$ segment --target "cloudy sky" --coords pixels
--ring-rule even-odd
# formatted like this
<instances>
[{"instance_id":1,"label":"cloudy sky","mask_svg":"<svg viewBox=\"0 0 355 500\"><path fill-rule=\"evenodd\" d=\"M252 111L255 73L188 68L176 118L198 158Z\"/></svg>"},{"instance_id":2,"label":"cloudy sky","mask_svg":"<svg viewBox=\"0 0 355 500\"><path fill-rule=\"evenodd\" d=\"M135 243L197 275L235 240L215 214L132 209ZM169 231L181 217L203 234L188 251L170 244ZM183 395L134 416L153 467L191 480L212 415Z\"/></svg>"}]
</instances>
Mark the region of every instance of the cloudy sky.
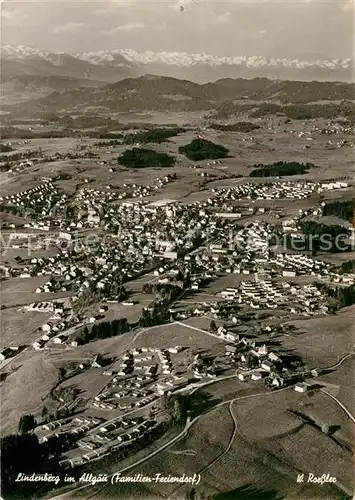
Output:
<instances>
[{"instance_id":1,"label":"cloudy sky","mask_svg":"<svg viewBox=\"0 0 355 500\"><path fill-rule=\"evenodd\" d=\"M3 0L1 4L1 45L29 45L48 51L59 51L74 52L129 48L141 51L145 50L213 54L219 56L255 56L295 58L312 61L318 59L342 59L353 57L354 0L209 0L93 0L89 2L82 0L29 0L21 2L13 0Z\"/></svg>"}]
</instances>

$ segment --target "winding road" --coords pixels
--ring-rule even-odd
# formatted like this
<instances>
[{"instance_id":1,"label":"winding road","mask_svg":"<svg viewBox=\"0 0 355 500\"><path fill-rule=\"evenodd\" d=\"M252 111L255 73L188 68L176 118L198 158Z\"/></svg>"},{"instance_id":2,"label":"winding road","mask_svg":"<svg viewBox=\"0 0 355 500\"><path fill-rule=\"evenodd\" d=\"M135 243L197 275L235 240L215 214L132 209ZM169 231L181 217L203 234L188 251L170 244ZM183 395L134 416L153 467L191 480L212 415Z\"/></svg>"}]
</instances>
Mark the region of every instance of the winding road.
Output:
<instances>
[{"instance_id":1,"label":"winding road","mask_svg":"<svg viewBox=\"0 0 355 500\"><path fill-rule=\"evenodd\" d=\"M236 401L264 395L269 395L291 389L288 387L283 387L283 388L270 392L271 391L266 391L238 397L219 403L212 408L202 413L191 420L188 419L184 428L179 434L160 447L141 459L126 467L114 473L115 474L119 473L122 474L146 462L182 439L193 425L202 417L211 412L227 404L231 404ZM67 492L54 497L51 497L47 500L57 500L69 497L66 495L68 495L74 491L76 492L88 488L92 488L91 484L85 484L85 485L74 488ZM228 447L228 452L232 444L236 431L236 423L233 416L233 420L235 423L235 428ZM86 497L87 500L96 495L105 488L107 484L105 484L97 491L92 495ZM207 468L213 464L211 462ZM218 460L222 456L221 454L218 458ZM227 452L226 450L223 453L223 455ZM113 474L108 477L113 477Z\"/></svg>"}]
</instances>

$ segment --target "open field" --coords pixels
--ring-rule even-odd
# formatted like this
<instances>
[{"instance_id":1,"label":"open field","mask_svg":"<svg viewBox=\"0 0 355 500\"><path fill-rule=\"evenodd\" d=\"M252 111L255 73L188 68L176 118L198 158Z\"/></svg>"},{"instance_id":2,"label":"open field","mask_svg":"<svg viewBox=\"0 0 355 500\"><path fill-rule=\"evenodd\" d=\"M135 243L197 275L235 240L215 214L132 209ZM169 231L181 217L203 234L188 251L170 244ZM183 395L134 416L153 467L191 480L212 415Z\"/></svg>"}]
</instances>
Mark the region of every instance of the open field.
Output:
<instances>
[{"instance_id":1,"label":"open field","mask_svg":"<svg viewBox=\"0 0 355 500\"><path fill-rule=\"evenodd\" d=\"M57 380L57 370L50 360L49 361L45 352L39 353L37 352L25 353L19 355L17 359L12 364L13 370L1 384L1 425L2 435L16 432L20 417L24 414L40 411L42 407L42 397L45 397Z\"/></svg>"},{"instance_id":2,"label":"open field","mask_svg":"<svg viewBox=\"0 0 355 500\"><path fill-rule=\"evenodd\" d=\"M299 396L283 392L259 397L259 402L254 398L218 408L213 409L199 420L179 442L145 464L131 470L125 474L132 476L138 473L153 477L157 473L179 476L188 471L189 475L201 473L201 482L197 488L198 492L209 494L235 491L235 498L239 498L237 490L247 487L245 494L250 489L264 498L274 492L275 498L334 499L342 499L342 488L351 489L350 468L342 466L347 463L347 453L342 451L335 445L330 445L330 453L337 458L337 463L332 462L329 453L319 459L320 450L328 449L328 438L304 424L297 418L287 412L287 406L297 403ZM157 485L144 493L137 487L127 490L119 486L109 486L78 492L75 497L86 498L94 493L96 498L103 499L118 495L128 499L135 498L143 498L152 499L166 496L170 499L181 499L190 488L183 486ZM306 477L311 470L316 474L322 474L324 469L338 478L339 486L302 484L296 482L297 473L304 472ZM310 439L317 441L317 448L307 446ZM300 457L304 453L308 453L305 461ZM294 448L300 451L294 455ZM254 498L251 491L250 498Z\"/></svg>"},{"instance_id":3,"label":"open field","mask_svg":"<svg viewBox=\"0 0 355 500\"><path fill-rule=\"evenodd\" d=\"M319 318L294 322L295 326L299 329L300 334L285 337L282 342L286 349L291 349L305 359L310 367L327 367L335 363L343 356L354 351L354 338L353 327L355 319L355 307L353 306L342 310L335 316L329 316L325 318Z\"/></svg>"},{"instance_id":4,"label":"open field","mask_svg":"<svg viewBox=\"0 0 355 500\"><path fill-rule=\"evenodd\" d=\"M70 296L71 292L45 293L36 293L36 288L41 286L48 281L49 277L36 276L38 277L22 278L10 278L3 281L2 286L2 292L4 296L2 302L2 306L10 307L30 304L30 303L64 298Z\"/></svg>"},{"instance_id":5,"label":"open field","mask_svg":"<svg viewBox=\"0 0 355 500\"><path fill-rule=\"evenodd\" d=\"M355 413L355 397L353 389L353 382L352 375L355 369L355 361L354 357L348 357L335 371L330 371L322 376L322 380L326 385L325 389L329 390L327 384L331 384L329 391L333 394L334 390L336 396L342 401L353 414Z\"/></svg>"},{"instance_id":6,"label":"open field","mask_svg":"<svg viewBox=\"0 0 355 500\"><path fill-rule=\"evenodd\" d=\"M35 341L41 334L41 332L37 330L47 322L51 315L50 313L42 312L24 312L19 311L17 307L11 307L1 311L1 344L2 348L9 346L25 345Z\"/></svg>"},{"instance_id":7,"label":"open field","mask_svg":"<svg viewBox=\"0 0 355 500\"><path fill-rule=\"evenodd\" d=\"M10 278L2 282L2 292L3 296L2 305L8 307L16 305L28 304L40 300L40 294L35 293L36 288L42 286L49 279L46 277L41 277L40 276L36 277L23 279L19 278Z\"/></svg>"}]
</instances>

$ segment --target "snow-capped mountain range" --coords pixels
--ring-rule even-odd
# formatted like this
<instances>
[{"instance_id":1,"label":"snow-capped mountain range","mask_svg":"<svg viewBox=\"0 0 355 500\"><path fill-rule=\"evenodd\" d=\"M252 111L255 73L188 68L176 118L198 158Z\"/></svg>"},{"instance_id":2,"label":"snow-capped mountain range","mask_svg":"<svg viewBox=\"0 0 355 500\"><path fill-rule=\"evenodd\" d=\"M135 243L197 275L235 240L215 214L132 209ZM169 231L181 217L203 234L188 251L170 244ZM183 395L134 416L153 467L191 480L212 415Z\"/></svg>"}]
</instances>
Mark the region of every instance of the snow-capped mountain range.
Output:
<instances>
[{"instance_id":1,"label":"snow-capped mountain range","mask_svg":"<svg viewBox=\"0 0 355 500\"><path fill-rule=\"evenodd\" d=\"M200 82L226 77L250 77L263 76L268 78L307 80L311 79L348 81L352 79L353 60L349 59L302 61L304 60L281 58L267 58L259 56L249 57L244 56L226 57L202 53L191 54L179 52L156 52L150 51L138 52L132 49L103 50L70 54L62 52L53 53L26 46L12 46L6 45L1 48L1 59L7 61L29 62L33 63L41 60L51 66L64 69L68 62L73 66L74 62L84 69L83 63L88 64L88 75L79 75L85 77L101 80L111 81L115 80L115 73L111 71L108 77L103 71L103 77L96 78L101 68L118 68L130 70L130 76L139 76L145 73L156 73L161 75L178 77ZM123 71L122 76L116 75L117 80L129 76ZM94 75L89 71L93 71Z\"/></svg>"},{"instance_id":2,"label":"snow-capped mountain range","mask_svg":"<svg viewBox=\"0 0 355 500\"><path fill-rule=\"evenodd\" d=\"M101 64L114 62L117 55L123 56L127 60L134 63L143 64L159 64L174 65L182 67L187 67L202 64L212 66L231 65L240 66L245 66L251 68L259 68L267 66L274 67L296 68L300 69L313 67L324 68L331 70L342 68L347 69L352 67L352 59L336 60L317 60L313 62L301 61L297 59L277 58L266 58L259 56L249 57L243 56L227 57L223 57L202 53L197 53L191 54L180 52L160 52L146 51L140 53L132 49L118 49L116 50L104 50L100 51L79 53L75 54L77 58L85 60L93 64Z\"/></svg>"}]
</instances>

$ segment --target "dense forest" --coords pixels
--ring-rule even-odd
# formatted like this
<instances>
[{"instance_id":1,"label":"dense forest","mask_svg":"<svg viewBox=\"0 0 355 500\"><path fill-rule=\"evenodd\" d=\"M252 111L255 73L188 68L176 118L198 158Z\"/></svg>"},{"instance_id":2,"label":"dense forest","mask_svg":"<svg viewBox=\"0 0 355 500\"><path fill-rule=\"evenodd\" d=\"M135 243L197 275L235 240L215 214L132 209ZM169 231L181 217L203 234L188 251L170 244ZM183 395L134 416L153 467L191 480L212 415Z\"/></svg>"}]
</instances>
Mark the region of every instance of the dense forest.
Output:
<instances>
[{"instance_id":1,"label":"dense forest","mask_svg":"<svg viewBox=\"0 0 355 500\"><path fill-rule=\"evenodd\" d=\"M42 494L56 486L55 482L27 482L15 481L19 474L44 474L49 471L51 476L56 476L60 470L58 463L61 454L74 446L77 437L73 434L63 433L49 437L48 441L42 444L39 443L38 438L35 434L26 432L27 433L7 435L1 438L1 490L2 498L9 500L14 499L21 500ZM26 421L27 417L32 417L24 415L21 421Z\"/></svg>"},{"instance_id":2,"label":"dense forest","mask_svg":"<svg viewBox=\"0 0 355 500\"><path fill-rule=\"evenodd\" d=\"M314 167L314 165L309 163L305 164L301 164L296 162L284 162L280 161L275 163L266 165L260 164L254 165L254 170L250 173L250 177L273 177L282 176L301 175L307 173L311 167Z\"/></svg>"},{"instance_id":3,"label":"dense forest","mask_svg":"<svg viewBox=\"0 0 355 500\"><path fill-rule=\"evenodd\" d=\"M228 157L229 150L223 146L204 139L194 139L188 144L184 146L179 147L179 154L185 154L187 158L193 161L198 161L210 159L219 159Z\"/></svg>"},{"instance_id":4,"label":"dense forest","mask_svg":"<svg viewBox=\"0 0 355 500\"><path fill-rule=\"evenodd\" d=\"M302 235L298 236L293 236L289 234L284 235L284 243L287 248L292 250L301 252L305 251L312 252L313 255L317 255L318 252L329 252L334 253L345 252L351 249L348 240L348 231L341 226L323 224L313 221L303 221L301 224ZM271 245L276 244L276 239L271 238L270 243Z\"/></svg>"},{"instance_id":5,"label":"dense forest","mask_svg":"<svg viewBox=\"0 0 355 500\"><path fill-rule=\"evenodd\" d=\"M299 104L281 105L269 102L265 102L260 104L232 104L234 102L226 101L217 107L215 115L215 119L226 119L235 115L248 113L251 118L261 118L270 115L276 115L283 116L289 119L302 120L322 118L327 119L335 119L339 117L346 118L351 123L355 123L355 104L349 101L344 101L339 104Z\"/></svg>"},{"instance_id":6,"label":"dense forest","mask_svg":"<svg viewBox=\"0 0 355 500\"><path fill-rule=\"evenodd\" d=\"M341 264L340 269L340 274L353 273L355 272L355 260L349 260L351 261L344 262Z\"/></svg>"},{"instance_id":7,"label":"dense forest","mask_svg":"<svg viewBox=\"0 0 355 500\"><path fill-rule=\"evenodd\" d=\"M271 103L262 103L250 116L254 118L263 117L270 114L282 114L291 119L299 120L303 120L319 118L330 119L340 116L347 118L354 122L355 118L355 105L350 102L344 102L340 104L304 104L281 106Z\"/></svg>"},{"instance_id":8,"label":"dense forest","mask_svg":"<svg viewBox=\"0 0 355 500\"><path fill-rule=\"evenodd\" d=\"M352 220L355 204L355 200L344 200L331 202L326 203L323 208L323 215L325 216L334 215L340 218L348 221Z\"/></svg>"},{"instance_id":9,"label":"dense forest","mask_svg":"<svg viewBox=\"0 0 355 500\"><path fill-rule=\"evenodd\" d=\"M153 150L141 148L133 148L126 151L119 156L118 162L123 165L130 168L165 167L170 167L174 166L175 162L175 158L165 153L159 153Z\"/></svg>"}]
</instances>

